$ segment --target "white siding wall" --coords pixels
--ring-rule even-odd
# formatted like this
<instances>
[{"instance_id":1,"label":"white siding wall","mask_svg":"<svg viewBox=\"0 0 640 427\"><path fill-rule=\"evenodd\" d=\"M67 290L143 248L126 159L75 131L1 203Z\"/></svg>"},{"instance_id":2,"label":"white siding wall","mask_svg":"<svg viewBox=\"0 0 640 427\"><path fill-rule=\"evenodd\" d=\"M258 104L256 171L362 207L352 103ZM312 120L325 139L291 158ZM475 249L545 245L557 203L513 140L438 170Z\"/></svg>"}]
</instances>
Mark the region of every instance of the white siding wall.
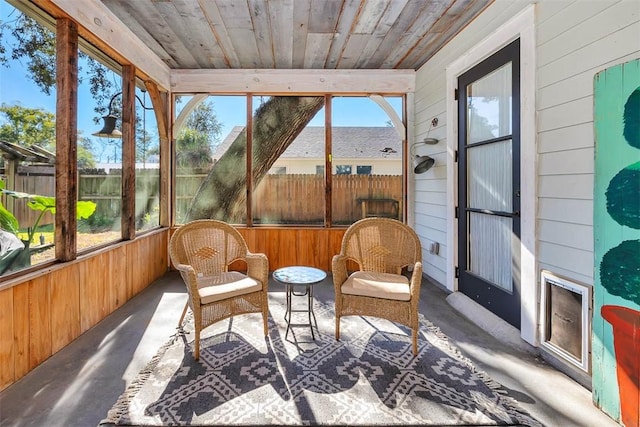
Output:
<instances>
[{"instance_id":1,"label":"white siding wall","mask_svg":"<svg viewBox=\"0 0 640 427\"><path fill-rule=\"evenodd\" d=\"M593 285L593 183L594 161L593 104L593 80L596 73L612 65L623 63L640 56L640 3L636 0L600 1L543 1L538 5L537 28L537 47L538 173L538 259L540 267L588 284Z\"/></svg>"},{"instance_id":2,"label":"white siding wall","mask_svg":"<svg viewBox=\"0 0 640 427\"><path fill-rule=\"evenodd\" d=\"M536 277L528 279L538 284L540 270L545 269L588 284L593 284L593 181L594 159L593 104L593 78L596 73L610 66L640 57L640 2L636 0L551 0L527 1L497 0L417 72L416 79L414 135L417 142L424 138L434 117L439 118L439 125L428 134L442 140L438 145L420 147L417 154L428 154L436 159L436 167L424 174L415 176L415 227L426 249L433 240L441 244L440 255L423 254L426 273L445 286L451 279L447 277L448 266L456 260L447 260L447 217L452 211L447 198L447 156L448 134L446 79L447 67L462 58L484 39L490 36L532 3L536 3L535 50L536 111L528 113L536 115L535 148L537 167L534 199L536 204L535 239ZM530 294L537 295L539 291L535 288Z\"/></svg>"}]
</instances>

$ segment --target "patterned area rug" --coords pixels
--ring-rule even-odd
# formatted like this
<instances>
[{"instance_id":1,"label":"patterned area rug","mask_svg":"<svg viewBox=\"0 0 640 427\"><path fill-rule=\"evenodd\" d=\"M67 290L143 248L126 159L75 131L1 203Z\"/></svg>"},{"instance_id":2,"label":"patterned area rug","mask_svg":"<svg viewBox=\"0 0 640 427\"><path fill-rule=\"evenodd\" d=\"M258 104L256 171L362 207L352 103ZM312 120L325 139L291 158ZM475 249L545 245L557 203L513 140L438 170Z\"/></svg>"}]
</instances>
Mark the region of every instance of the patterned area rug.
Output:
<instances>
[{"instance_id":1,"label":"patterned area rug","mask_svg":"<svg viewBox=\"0 0 640 427\"><path fill-rule=\"evenodd\" d=\"M413 358L409 330L387 321L366 317L344 317L341 324L341 342L334 339L334 315L332 306L315 301L318 330L313 341L308 327L293 327L285 340L284 305L282 301L270 300L269 338L262 337L261 316L245 315L213 325L203 332L200 361L196 362L192 354L192 325L191 321L164 346L113 406L101 426L124 425L146 426L273 425L447 425L513 425L536 426L541 425L516 404L498 384L479 371L453 347L439 330L422 317L418 356ZM301 313L294 313L294 323L303 320L295 317Z\"/></svg>"}]
</instances>

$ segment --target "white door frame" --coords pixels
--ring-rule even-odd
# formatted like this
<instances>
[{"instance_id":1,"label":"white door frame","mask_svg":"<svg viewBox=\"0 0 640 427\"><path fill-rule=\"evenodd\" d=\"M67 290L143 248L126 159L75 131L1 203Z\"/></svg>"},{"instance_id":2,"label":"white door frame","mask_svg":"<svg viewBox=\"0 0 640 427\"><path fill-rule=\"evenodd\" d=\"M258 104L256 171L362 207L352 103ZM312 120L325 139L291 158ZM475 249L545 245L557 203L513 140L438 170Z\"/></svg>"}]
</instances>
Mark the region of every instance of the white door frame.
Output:
<instances>
[{"instance_id":1,"label":"white door frame","mask_svg":"<svg viewBox=\"0 0 640 427\"><path fill-rule=\"evenodd\" d=\"M538 342L539 290L537 270L536 239L536 179L537 161L536 138L536 113L535 96L536 90L535 67L535 5L532 4L448 66L446 70L447 136L447 288L452 291L457 291L458 282L455 276L455 268L458 264L458 230L455 209L458 194L457 167L455 160L458 138L457 102L454 98L454 91L457 87L457 80L459 76L497 51L519 37L521 49L521 203L520 273L521 293L521 337L530 344L537 346Z\"/></svg>"}]
</instances>

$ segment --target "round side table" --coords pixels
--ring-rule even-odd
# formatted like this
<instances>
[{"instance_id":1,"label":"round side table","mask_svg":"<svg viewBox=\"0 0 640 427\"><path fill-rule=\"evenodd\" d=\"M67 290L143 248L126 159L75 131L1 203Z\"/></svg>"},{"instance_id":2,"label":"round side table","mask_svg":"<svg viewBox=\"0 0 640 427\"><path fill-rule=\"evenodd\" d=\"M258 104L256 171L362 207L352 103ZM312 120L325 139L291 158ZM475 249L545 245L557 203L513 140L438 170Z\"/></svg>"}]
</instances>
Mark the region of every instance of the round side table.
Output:
<instances>
[{"instance_id":1,"label":"round side table","mask_svg":"<svg viewBox=\"0 0 640 427\"><path fill-rule=\"evenodd\" d=\"M313 286L325 279L327 275L324 271L313 267L301 266L290 266L277 269L272 273L274 280L284 285L286 289L286 311L284 317L287 323L287 327L285 335L286 340L291 327L302 326L309 326L310 328L313 340L315 340L313 325L318 329L317 322L313 309ZM292 309L292 296L307 296L307 305L306 309ZM307 313L308 323L303 323L291 324L292 314L296 312ZM304 293L295 293L295 287L304 287Z\"/></svg>"}]
</instances>

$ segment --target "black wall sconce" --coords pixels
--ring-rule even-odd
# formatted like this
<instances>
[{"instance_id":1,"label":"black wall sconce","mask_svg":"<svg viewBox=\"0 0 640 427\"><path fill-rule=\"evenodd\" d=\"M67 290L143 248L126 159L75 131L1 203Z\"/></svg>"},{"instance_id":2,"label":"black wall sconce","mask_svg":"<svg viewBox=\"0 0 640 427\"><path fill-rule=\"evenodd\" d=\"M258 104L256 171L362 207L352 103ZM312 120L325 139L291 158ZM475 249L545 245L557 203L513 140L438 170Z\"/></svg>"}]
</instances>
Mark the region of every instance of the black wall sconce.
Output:
<instances>
[{"instance_id":1,"label":"black wall sconce","mask_svg":"<svg viewBox=\"0 0 640 427\"><path fill-rule=\"evenodd\" d=\"M116 129L117 117L113 113L113 103L116 98L124 92L121 91L113 95L109 103L108 111L107 115L102 117L104 123L102 129L92 134L94 136L104 138L122 138L122 134L120 130ZM140 103L143 109L148 110L153 110L153 107L146 107L145 103L135 94L135 97Z\"/></svg>"}]
</instances>

